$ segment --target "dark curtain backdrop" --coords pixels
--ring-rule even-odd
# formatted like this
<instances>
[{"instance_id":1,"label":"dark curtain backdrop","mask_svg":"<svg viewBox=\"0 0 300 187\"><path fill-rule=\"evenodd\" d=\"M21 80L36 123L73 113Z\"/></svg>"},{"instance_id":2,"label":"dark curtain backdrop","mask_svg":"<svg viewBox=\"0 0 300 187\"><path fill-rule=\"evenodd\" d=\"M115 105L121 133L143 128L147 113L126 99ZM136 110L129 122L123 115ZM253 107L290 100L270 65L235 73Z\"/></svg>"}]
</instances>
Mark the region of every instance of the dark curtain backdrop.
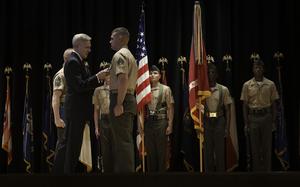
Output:
<instances>
[{"instance_id":1,"label":"dark curtain backdrop","mask_svg":"<svg viewBox=\"0 0 300 187\"><path fill-rule=\"evenodd\" d=\"M32 69L30 87L33 100L33 118L35 138L35 172L40 172L41 152L42 104L42 89L43 65L48 62L53 66L52 75L61 68L63 51L71 45L71 39L75 33L83 32L89 34L92 38L92 51L88 60L92 72L97 72L99 63L103 60L110 61L113 54L109 43L111 30L118 26L124 26L128 28L131 34L129 47L134 54L138 29L138 20L141 8L141 0L35 0L1 0L0 5L0 110L1 128L1 137L5 96L5 82L4 69L8 64L13 68L12 83L12 118L13 152L14 158L9 170L13 172L23 172L22 162L22 120L25 86L25 80L22 65L27 62L32 65ZM298 53L296 46L299 42L299 31L296 27L299 22L299 7L298 0L242 0L201 0L204 16L205 36L207 53L213 56L220 71L219 83L223 83L224 78L222 73L224 69L222 57L227 53L232 55L233 87L232 95L236 98L237 120L240 154L240 166L237 171L245 171L245 143L242 130L243 124L241 112L241 104L239 100L242 84L252 77L251 64L249 58L252 52L257 52L265 62L266 77L273 79L276 72L273 54L278 50L285 55L282 72L284 93L284 103L286 111L287 130L291 165L291 170L300 170L299 153L299 121L298 114L299 97L295 90L299 87L296 81L298 73ZM175 112L172 156L171 171L183 171L182 156L180 152L182 111L180 101L180 74L176 59L181 55L189 58L191 39L194 0L145 0L146 24L146 42L150 64L157 64L160 57L166 57L169 61L167 68L167 78L175 99ZM0 156L0 172L6 170L4 166L5 155L1 149Z\"/></svg>"}]
</instances>

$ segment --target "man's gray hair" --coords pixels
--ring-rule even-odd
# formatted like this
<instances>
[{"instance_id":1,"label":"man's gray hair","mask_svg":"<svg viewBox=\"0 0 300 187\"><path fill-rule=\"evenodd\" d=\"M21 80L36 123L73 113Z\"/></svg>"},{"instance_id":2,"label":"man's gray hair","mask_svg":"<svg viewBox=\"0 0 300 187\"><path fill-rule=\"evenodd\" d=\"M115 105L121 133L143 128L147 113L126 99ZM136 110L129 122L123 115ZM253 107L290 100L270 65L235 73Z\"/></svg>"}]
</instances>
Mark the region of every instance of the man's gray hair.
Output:
<instances>
[{"instance_id":1,"label":"man's gray hair","mask_svg":"<svg viewBox=\"0 0 300 187\"><path fill-rule=\"evenodd\" d=\"M82 33L78 33L80 34L76 34L73 36L72 43L73 47L77 45L78 45L79 42L86 41L90 41L92 38L86 34Z\"/></svg>"}]
</instances>

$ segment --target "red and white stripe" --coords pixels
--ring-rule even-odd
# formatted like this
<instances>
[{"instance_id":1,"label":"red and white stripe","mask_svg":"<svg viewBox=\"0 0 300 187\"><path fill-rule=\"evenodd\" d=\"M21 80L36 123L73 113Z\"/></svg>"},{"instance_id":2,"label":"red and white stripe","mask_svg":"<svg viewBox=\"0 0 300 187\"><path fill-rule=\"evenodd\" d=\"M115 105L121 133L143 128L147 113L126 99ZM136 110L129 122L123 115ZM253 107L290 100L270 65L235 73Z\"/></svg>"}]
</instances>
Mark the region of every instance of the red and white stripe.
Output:
<instances>
[{"instance_id":1,"label":"red and white stripe","mask_svg":"<svg viewBox=\"0 0 300 187\"><path fill-rule=\"evenodd\" d=\"M136 95L138 111L141 111L144 106L145 105L149 102L151 101L151 93L150 78L148 64L148 58L149 57L145 56L138 62L138 77L137 82Z\"/></svg>"}]
</instances>

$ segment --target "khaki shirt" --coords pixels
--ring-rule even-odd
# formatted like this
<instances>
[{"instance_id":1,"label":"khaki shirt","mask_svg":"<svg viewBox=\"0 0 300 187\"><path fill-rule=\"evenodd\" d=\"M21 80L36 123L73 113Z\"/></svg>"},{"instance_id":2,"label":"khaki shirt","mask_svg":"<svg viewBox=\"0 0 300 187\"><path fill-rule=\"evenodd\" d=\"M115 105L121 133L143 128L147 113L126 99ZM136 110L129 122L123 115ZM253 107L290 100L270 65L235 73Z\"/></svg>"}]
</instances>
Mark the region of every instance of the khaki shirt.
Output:
<instances>
[{"instance_id":1,"label":"khaki shirt","mask_svg":"<svg viewBox=\"0 0 300 187\"><path fill-rule=\"evenodd\" d=\"M67 91L66 82L64 75L64 69L62 68L54 75L53 82L53 92L57 90L58 90L62 91L62 95L61 96L60 101L62 104L65 100L65 96Z\"/></svg>"},{"instance_id":2,"label":"khaki shirt","mask_svg":"<svg viewBox=\"0 0 300 187\"><path fill-rule=\"evenodd\" d=\"M174 100L172 94L172 92L169 86L168 86L161 84L163 87L162 93L162 97L161 102L166 102L167 106L168 109L171 104L174 104ZM157 83L159 84L155 87L152 87L151 90L152 97L151 101L148 105L150 111L155 111L158 102L160 89L159 88L160 83Z\"/></svg>"},{"instance_id":3,"label":"khaki shirt","mask_svg":"<svg viewBox=\"0 0 300 187\"><path fill-rule=\"evenodd\" d=\"M117 80L117 76L122 73L127 75L128 77L128 81L129 81L127 90L135 90L136 86L137 78L137 70L138 72L137 64L135 59L131 53L127 48L122 48L114 54L111 64L110 77L110 89L112 90L116 90L118 89Z\"/></svg>"},{"instance_id":4,"label":"khaki shirt","mask_svg":"<svg viewBox=\"0 0 300 187\"><path fill-rule=\"evenodd\" d=\"M99 106L100 112L100 114L98 115L105 114L109 114L109 106L110 102L109 93L109 85L102 85L104 86L97 87L94 92L93 97L93 104Z\"/></svg>"},{"instance_id":5,"label":"khaki shirt","mask_svg":"<svg viewBox=\"0 0 300 187\"><path fill-rule=\"evenodd\" d=\"M216 85L217 86L209 88L211 89L211 97L210 95L207 99L206 97L206 102L208 109L209 112L218 112L218 107L220 100L220 91L218 86L221 86L222 92L223 99L222 97L223 103L221 103L221 106L224 106L232 103L232 101L228 88L220 84L216 84Z\"/></svg>"},{"instance_id":6,"label":"khaki shirt","mask_svg":"<svg viewBox=\"0 0 300 187\"><path fill-rule=\"evenodd\" d=\"M244 83L241 94L241 100L247 103L250 108L261 108L270 107L274 100L277 100L279 97L276 87L273 81L270 80L264 77L262 82L258 82L253 78L248 81Z\"/></svg>"}]
</instances>

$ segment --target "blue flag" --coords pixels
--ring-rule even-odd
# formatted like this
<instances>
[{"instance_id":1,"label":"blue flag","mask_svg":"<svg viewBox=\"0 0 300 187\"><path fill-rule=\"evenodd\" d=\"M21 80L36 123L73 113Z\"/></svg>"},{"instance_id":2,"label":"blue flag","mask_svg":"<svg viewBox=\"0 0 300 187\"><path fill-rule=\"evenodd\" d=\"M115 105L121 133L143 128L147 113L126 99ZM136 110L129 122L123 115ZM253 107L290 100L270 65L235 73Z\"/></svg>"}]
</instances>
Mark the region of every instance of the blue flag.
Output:
<instances>
[{"instance_id":1,"label":"blue flag","mask_svg":"<svg viewBox=\"0 0 300 187\"><path fill-rule=\"evenodd\" d=\"M279 63L277 67L278 73L277 79L276 81L279 95L280 99L276 101L277 111L277 116L276 121L277 129L275 133L275 153L281 164L283 170L287 170L289 167L289 156L287 147L288 147L287 141L286 130L286 124L284 112L283 99L283 94L281 76L280 67Z\"/></svg>"},{"instance_id":2,"label":"blue flag","mask_svg":"<svg viewBox=\"0 0 300 187\"><path fill-rule=\"evenodd\" d=\"M51 80L50 76L46 75L45 87L43 96L43 100L42 125L42 139L43 137L42 142L43 158L42 156L43 170L46 172L50 172L53 166L54 159L55 153L56 137L55 128L53 124L52 115L51 101L52 99L51 97L52 93L51 84Z\"/></svg>"},{"instance_id":3,"label":"blue flag","mask_svg":"<svg viewBox=\"0 0 300 187\"><path fill-rule=\"evenodd\" d=\"M187 83L185 77L184 71L183 70L182 87L182 107L184 111L182 121L182 129L183 127L182 134L181 152L183 155L183 161L185 168L188 172L192 172L199 171L199 139L197 138L197 134L195 129L193 120L191 117L189 107L189 92Z\"/></svg>"},{"instance_id":4,"label":"blue flag","mask_svg":"<svg viewBox=\"0 0 300 187\"><path fill-rule=\"evenodd\" d=\"M33 169L33 155L34 151L33 132L33 126L32 109L29 92L28 85L29 87L28 82L29 78L30 77L26 76L26 90L24 103L23 120L22 124L23 130L23 155L25 164L25 168L27 173L32 173Z\"/></svg>"},{"instance_id":5,"label":"blue flag","mask_svg":"<svg viewBox=\"0 0 300 187\"><path fill-rule=\"evenodd\" d=\"M275 144L274 142L275 148L275 152L276 156L279 160L283 170L287 170L289 167L289 157L287 140L286 131L286 125L284 112L283 99L283 93L281 77L281 66L280 61L282 57L283 59L283 54L278 52L274 53L274 57L277 61L277 65L276 70L277 68L277 73L276 86L278 90L279 98L276 102L277 110L277 120L276 118L277 129L275 133Z\"/></svg>"}]
</instances>

